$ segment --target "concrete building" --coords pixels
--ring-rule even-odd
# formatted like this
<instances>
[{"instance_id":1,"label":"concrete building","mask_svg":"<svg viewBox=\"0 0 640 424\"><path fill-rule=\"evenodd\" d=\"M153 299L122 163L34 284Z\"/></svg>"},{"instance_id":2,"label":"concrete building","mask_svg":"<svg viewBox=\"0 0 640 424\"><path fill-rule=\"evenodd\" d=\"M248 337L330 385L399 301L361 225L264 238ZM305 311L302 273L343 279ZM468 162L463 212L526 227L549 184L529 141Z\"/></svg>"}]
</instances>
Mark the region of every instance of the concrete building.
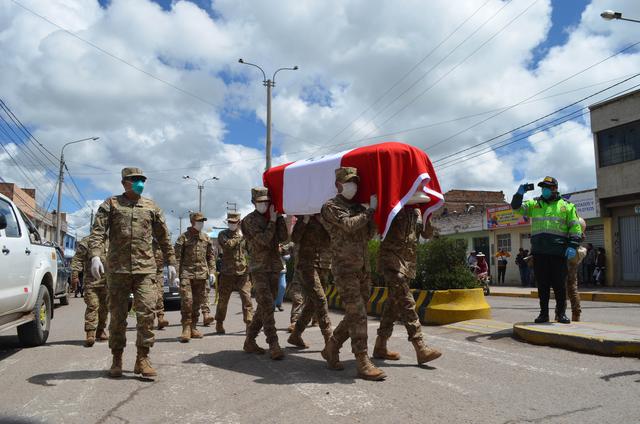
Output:
<instances>
[{"instance_id":1,"label":"concrete building","mask_svg":"<svg viewBox=\"0 0 640 424\"><path fill-rule=\"evenodd\" d=\"M605 246L607 255L607 284L619 286L640 286L640 89L613 99L590 106L591 128L593 133L596 162L597 190L605 235L607 241Z\"/></svg>"}]
</instances>

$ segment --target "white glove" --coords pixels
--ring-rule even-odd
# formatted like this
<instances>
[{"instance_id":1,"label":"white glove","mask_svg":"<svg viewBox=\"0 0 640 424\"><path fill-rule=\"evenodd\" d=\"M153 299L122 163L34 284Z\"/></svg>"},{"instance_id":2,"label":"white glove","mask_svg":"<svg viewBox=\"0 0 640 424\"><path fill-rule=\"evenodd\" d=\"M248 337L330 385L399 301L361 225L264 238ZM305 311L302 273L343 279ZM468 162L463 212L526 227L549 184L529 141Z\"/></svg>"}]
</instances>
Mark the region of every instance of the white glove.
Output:
<instances>
[{"instance_id":1,"label":"white glove","mask_svg":"<svg viewBox=\"0 0 640 424\"><path fill-rule=\"evenodd\" d=\"M209 274L209 282L210 284L214 284L216 280L215 275L216 274Z\"/></svg>"},{"instance_id":2,"label":"white glove","mask_svg":"<svg viewBox=\"0 0 640 424\"><path fill-rule=\"evenodd\" d=\"M174 266L170 265L168 267L168 276L169 280L173 280L176 279L177 275L176 269Z\"/></svg>"},{"instance_id":3,"label":"white glove","mask_svg":"<svg viewBox=\"0 0 640 424\"><path fill-rule=\"evenodd\" d=\"M101 278L102 274L104 274L104 267L99 256L94 256L91 260L91 273L93 277L97 280Z\"/></svg>"},{"instance_id":4,"label":"white glove","mask_svg":"<svg viewBox=\"0 0 640 424\"><path fill-rule=\"evenodd\" d=\"M173 283L175 287L179 287L180 285L180 280L177 278L176 277L173 281Z\"/></svg>"},{"instance_id":5,"label":"white glove","mask_svg":"<svg viewBox=\"0 0 640 424\"><path fill-rule=\"evenodd\" d=\"M269 217L270 221L275 223L277 219L277 213L274 205L271 205L269 209Z\"/></svg>"},{"instance_id":6,"label":"white glove","mask_svg":"<svg viewBox=\"0 0 640 424\"><path fill-rule=\"evenodd\" d=\"M370 203L369 207L375 211L377 209L378 203L378 199L376 194L370 196Z\"/></svg>"},{"instance_id":7,"label":"white glove","mask_svg":"<svg viewBox=\"0 0 640 424\"><path fill-rule=\"evenodd\" d=\"M307 224L309 223L310 219L310 215L304 215L303 220L304 223Z\"/></svg>"}]
</instances>

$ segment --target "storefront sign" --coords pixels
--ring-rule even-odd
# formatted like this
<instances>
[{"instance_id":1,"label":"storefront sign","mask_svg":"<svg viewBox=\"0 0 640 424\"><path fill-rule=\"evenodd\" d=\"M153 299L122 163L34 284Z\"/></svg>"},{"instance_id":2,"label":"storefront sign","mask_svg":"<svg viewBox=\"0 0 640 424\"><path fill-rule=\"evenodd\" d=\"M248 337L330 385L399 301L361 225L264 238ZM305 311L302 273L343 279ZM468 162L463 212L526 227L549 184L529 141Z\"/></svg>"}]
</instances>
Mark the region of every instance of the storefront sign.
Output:
<instances>
[{"instance_id":1,"label":"storefront sign","mask_svg":"<svg viewBox=\"0 0 640 424\"><path fill-rule=\"evenodd\" d=\"M529 223L528 219L524 216L512 210L509 205L487 209L487 229L495 229L528 225Z\"/></svg>"},{"instance_id":2,"label":"storefront sign","mask_svg":"<svg viewBox=\"0 0 640 424\"><path fill-rule=\"evenodd\" d=\"M566 200L574 204L578 215L579 216L585 219L596 218L600 216L598 203L596 197L596 192L594 190L584 192L568 194L561 196Z\"/></svg>"}]
</instances>

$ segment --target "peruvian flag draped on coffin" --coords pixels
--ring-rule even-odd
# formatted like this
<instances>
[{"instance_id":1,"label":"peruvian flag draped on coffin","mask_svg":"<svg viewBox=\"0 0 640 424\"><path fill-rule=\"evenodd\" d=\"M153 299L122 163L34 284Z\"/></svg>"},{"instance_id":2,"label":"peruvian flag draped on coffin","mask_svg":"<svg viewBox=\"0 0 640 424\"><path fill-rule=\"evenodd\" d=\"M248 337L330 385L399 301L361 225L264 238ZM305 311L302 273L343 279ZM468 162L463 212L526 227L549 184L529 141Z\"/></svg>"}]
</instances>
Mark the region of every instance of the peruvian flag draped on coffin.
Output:
<instances>
[{"instance_id":1,"label":"peruvian flag draped on coffin","mask_svg":"<svg viewBox=\"0 0 640 424\"><path fill-rule=\"evenodd\" d=\"M414 206L420 208L425 222L434 211L441 207L444 201L438 180L428 155L418 148L400 142L387 142L323 156L289 163L272 168L263 174L264 185L269 189L273 204L278 212L290 215L305 215L319 213L322 206L327 200L336 196L337 192L335 185L335 170L340 167L357 167L360 180L354 201L361 203L368 203L372 194L378 194L378 207L375 214L375 220L380 234L384 238L394 217L418 189L424 190L431 199L429 203Z\"/></svg>"}]
</instances>

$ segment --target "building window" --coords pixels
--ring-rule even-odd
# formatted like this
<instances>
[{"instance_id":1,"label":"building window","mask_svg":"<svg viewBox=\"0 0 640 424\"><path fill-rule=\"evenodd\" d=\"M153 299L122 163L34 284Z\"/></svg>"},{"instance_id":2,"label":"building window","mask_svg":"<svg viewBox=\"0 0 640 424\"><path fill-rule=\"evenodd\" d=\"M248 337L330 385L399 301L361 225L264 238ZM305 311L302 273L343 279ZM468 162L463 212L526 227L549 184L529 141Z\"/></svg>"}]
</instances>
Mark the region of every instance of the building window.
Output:
<instances>
[{"instance_id":1,"label":"building window","mask_svg":"<svg viewBox=\"0 0 640 424\"><path fill-rule=\"evenodd\" d=\"M507 252L511 252L511 235L509 234L499 234L501 235L497 235L497 246L498 250L504 249Z\"/></svg>"},{"instance_id":2,"label":"building window","mask_svg":"<svg viewBox=\"0 0 640 424\"><path fill-rule=\"evenodd\" d=\"M636 121L631 123L604 130L597 133L599 163L599 167L605 167L629 161L640 159L640 121Z\"/></svg>"}]
</instances>

